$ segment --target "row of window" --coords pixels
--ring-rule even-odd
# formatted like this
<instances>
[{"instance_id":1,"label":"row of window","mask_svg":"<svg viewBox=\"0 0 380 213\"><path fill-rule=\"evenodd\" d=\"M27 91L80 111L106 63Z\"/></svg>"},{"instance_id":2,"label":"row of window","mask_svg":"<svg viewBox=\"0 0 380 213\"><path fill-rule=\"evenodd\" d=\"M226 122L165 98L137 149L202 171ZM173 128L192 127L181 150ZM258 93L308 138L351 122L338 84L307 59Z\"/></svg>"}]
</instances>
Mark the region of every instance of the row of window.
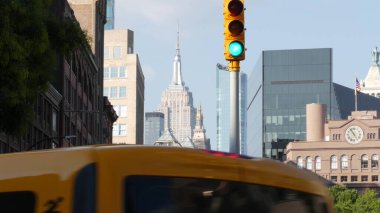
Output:
<instances>
[{"instance_id":1,"label":"row of window","mask_svg":"<svg viewBox=\"0 0 380 213\"><path fill-rule=\"evenodd\" d=\"M108 96L109 99L122 98L126 98L127 96L127 88L125 86L121 86L119 87L116 86L112 87L104 87L103 91L103 95L106 96Z\"/></svg>"},{"instance_id":2,"label":"row of window","mask_svg":"<svg viewBox=\"0 0 380 213\"><path fill-rule=\"evenodd\" d=\"M104 50L104 59L117 59L121 58L121 47L119 46L116 46L112 47L105 47Z\"/></svg>"},{"instance_id":3,"label":"row of window","mask_svg":"<svg viewBox=\"0 0 380 213\"><path fill-rule=\"evenodd\" d=\"M376 133L367 133L367 139L376 139ZM341 138L341 134L333 134L332 140L337 141L335 140L339 141Z\"/></svg>"},{"instance_id":4,"label":"row of window","mask_svg":"<svg viewBox=\"0 0 380 213\"><path fill-rule=\"evenodd\" d=\"M126 136L127 134L127 125L125 124L113 124L113 128L112 133L113 131L113 136Z\"/></svg>"},{"instance_id":5,"label":"row of window","mask_svg":"<svg viewBox=\"0 0 380 213\"><path fill-rule=\"evenodd\" d=\"M369 176L367 175L361 175L360 178L361 182L368 182L369 180ZM358 176L356 175L352 175L350 178L350 182L358 182ZM378 175L372 175L371 177L371 181L373 182L377 182L379 180ZM348 182L348 176L340 176L340 182ZM331 181L338 182L338 176L331 176Z\"/></svg>"},{"instance_id":6,"label":"row of window","mask_svg":"<svg viewBox=\"0 0 380 213\"><path fill-rule=\"evenodd\" d=\"M127 76L127 67L125 66L113 66L109 67L104 67L104 79L117 78L126 78Z\"/></svg>"},{"instance_id":7,"label":"row of window","mask_svg":"<svg viewBox=\"0 0 380 213\"><path fill-rule=\"evenodd\" d=\"M309 156L305 158L306 166L304 166L304 161L302 157L299 155L296 159L297 166L300 168L304 168L304 167L309 170L313 169L314 166L315 170L321 170L321 157L319 156L315 157L314 162L313 164L313 158ZM347 155L342 155L340 158L340 168L343 169L348 169L349 167L349 160ZM378 168L379 164L379 155L375 154L371 156L371 168L376 169ZM335 154L330 157L330 169L338 169L338 158ZM368 168L369 163L369 159L368 155L364 154L365 155L362 155L360 159L361 163L361 168L365 168L364 169Z\"/></svg>"}]
</instances>

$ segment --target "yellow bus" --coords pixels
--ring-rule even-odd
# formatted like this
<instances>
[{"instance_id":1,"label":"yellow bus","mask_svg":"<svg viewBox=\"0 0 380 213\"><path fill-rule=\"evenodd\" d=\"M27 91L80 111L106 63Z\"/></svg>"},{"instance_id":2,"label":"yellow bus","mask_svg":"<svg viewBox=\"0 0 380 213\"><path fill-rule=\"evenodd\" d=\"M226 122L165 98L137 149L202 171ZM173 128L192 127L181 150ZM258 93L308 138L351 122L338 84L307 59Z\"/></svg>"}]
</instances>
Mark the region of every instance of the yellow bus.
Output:
<instances>
[{"instance_id":1,"label":"yellow bus","mask_svg":"<svg viewBox=\"0 0 380 213\"><path fill-rule=\"evenodd\" d=\"M270 160L264 159L251 159L232 154L209 151L179 148L118 145L92 146L19 153L5 154L0 155L0 213L63 213L67 212L80 213L97 213L194 212L232 212L236 213L253 212L257 213L300 212L329 213L334 211L333 204L325 187L315 176L294 167Z\"/></svg>"}]
</instances>

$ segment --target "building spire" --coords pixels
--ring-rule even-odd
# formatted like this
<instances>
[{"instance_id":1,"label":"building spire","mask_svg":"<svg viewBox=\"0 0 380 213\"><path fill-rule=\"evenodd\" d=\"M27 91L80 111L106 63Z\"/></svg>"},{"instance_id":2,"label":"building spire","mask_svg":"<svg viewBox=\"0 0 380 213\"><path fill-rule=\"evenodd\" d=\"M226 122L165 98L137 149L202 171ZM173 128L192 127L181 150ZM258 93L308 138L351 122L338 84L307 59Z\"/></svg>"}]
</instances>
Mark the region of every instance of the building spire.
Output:
<instances>
[{"instance_id":1,"label":"building spire","mask_svg":"<svg viewBox=\"0 0 380 213\"><path fill-rule=\"evenodd\" d=\"M379 59L379 53L377 49L377 47L375 47L372 51L372 56L373 66L378 66L379 64L378 65Z\"/></svg>"},{"instance_id":2,"label":"building spire","mask_svg":"<svg viewBox=\"0 0 380 213\"><path fill-rule=\"evenodd\" d=\"M181 65L181 61L179 43L179 20L178 22L177 39L176 53L173 64L173 73L172 84L175 85L184 85L184 83L182 80Z\"/></svg>"},{"instance_id":3,"label":"building spire","mask_svg":"<svg viewBox=\"0 0 380 213\"><path fill-rule=\"evenodd\" d=\"M177 19L177 42L176 55L180 55L179 42L179 22Z\"/></svg>"},{"instance_id":4,"label":"building spire","mask_svg":"<svg viewBox=\"0 0 380 213\"><path fill-rule=\"evenodd\" d=\"M198 110L197 108L196 119L196 127L201 128L202 130L203 126L203 118L202 107L200 104Z\"/></svg>"}]
</instances>

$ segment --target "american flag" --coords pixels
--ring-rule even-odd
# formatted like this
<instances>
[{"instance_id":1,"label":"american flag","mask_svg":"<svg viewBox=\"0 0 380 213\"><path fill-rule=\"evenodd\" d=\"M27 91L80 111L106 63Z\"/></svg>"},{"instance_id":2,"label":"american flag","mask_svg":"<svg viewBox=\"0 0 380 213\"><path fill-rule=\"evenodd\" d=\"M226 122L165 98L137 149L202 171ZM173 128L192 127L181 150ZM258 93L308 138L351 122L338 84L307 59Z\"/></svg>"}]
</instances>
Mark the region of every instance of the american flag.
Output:
<instances>
[{"instance_id":1,"label":"american flag","mask_svg":"<svg viewBox=\"0 0 380 213\"><path fill-rule=\"evenodd\" d=\"M356 87L355 88L357 92L360 92L361 89L360 84L357 78L356 79Z\"/></svg>"}]
</instances>

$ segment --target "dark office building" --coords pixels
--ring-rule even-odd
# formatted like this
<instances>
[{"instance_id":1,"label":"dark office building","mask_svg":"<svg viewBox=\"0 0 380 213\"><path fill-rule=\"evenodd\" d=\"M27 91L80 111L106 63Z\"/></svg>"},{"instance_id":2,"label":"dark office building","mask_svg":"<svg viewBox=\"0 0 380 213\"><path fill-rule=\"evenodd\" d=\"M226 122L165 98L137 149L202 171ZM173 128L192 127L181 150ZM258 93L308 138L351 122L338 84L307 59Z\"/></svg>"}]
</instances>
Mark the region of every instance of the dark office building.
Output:
<instances>
[{"instance_id":1,"label":"dark office building","mask_svg":"<svg viewBox=\"0 0 380 213\"><path fill-rule=\"evenodd\" d=\"M247 142L248 155L271 158L275 159L282 160L285 147L291 141L300 141L306 139L306 104L313 103L327 104L327 119L337 120L346 119L355 108L354 99L354 90L334 83L332 79L332 48L324 48L322 49L283 50L263 51L262 54L249 79L248 87L248 129L248 144ZM380 111L380 99L375 98L364 94L359 94L358 99L358 110L375 110Z\"/></svg>"}]
</instances>

